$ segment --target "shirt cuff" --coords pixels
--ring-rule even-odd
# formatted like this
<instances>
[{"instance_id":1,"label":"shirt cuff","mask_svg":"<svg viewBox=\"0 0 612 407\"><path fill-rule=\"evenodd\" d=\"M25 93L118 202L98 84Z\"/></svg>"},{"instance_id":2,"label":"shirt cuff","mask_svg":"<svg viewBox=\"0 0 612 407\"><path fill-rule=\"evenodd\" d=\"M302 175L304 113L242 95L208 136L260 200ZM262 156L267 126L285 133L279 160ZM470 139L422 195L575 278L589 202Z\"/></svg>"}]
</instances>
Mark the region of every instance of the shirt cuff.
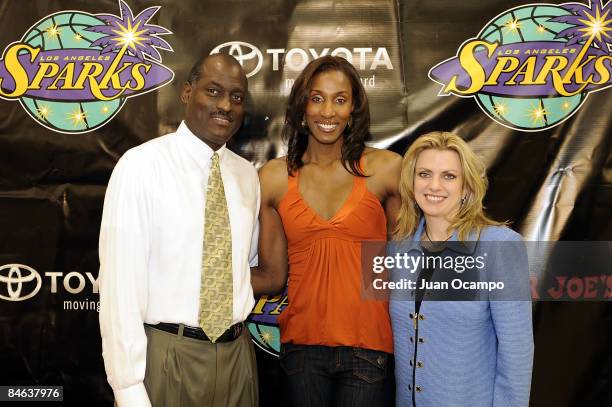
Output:
<instances>
[{"instance_id":1,"label":"shirt cuff","mask_svg":"<svg viewBox=\"0 0 612 407\"><path fill-rule=\"evenodd\" d=\"M123 389L118 390L114 390L115 400L118 407L152 407L147 393L144 385L141 381L140 383L134 385Z\"/></svg>"}]
</instances>

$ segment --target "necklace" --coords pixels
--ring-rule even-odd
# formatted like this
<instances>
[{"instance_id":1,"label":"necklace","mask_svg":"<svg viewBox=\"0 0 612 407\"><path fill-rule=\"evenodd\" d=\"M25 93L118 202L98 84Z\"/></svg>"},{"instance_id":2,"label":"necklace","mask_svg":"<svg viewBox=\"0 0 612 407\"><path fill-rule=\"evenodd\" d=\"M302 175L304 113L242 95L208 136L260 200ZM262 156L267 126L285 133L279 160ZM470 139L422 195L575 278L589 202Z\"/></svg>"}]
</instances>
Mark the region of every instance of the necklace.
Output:
<instances>
[{"instance_id":1,"label":"necklace","mask_svg":"<svg viewBox=\"0 0 612 407\"><path fill-rule=\"evenodd\" d=\"M443 241L437 242L433 242L430 237L427 230L427 226L425 224L425 234L427 238L428 242L426 245L426 249L432 252L440 252L444 250L446 246L446 242L451 238L452 234Z\"/></svg>"},{"instance_id":2,"label":"necklace","mask_svg":"<svg viewBox=\"0 0 612 407\"><path fill-rule=\"evenodd\" d=\"M430 243L434 243L430 237L429 236L427 229L427 227L425 227L425 232L426 236ZM445 242L449 240L452 236L452 234L449 236L443 241L442 242ZM436 242L439 243L440 243L440 242Z\"/></svg>"}]
</instances>

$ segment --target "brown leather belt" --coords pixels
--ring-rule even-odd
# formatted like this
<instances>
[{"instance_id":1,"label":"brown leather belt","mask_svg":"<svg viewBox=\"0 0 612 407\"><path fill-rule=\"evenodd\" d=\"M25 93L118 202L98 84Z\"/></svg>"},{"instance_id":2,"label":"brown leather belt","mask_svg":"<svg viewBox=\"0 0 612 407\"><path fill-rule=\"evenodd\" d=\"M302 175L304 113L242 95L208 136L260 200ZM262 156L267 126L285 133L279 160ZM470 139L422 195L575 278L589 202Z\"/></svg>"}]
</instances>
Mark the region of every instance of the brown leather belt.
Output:
<instances>
[{"instance_id":1,"label":"brown leather belt","mask_svg":"<svg viewBox=\"0 0 612 407\"><path fill-rule=\"evenodd\" d=\"M215 343L224 342L231 342L238 338L241 334L245 324L241 322L231 326L217 339ZM183 330L183 336L204 341L210 341L209 337L205 333L200 327L193 327L184 325ZM169 323L162 323L164 322L153 325L144 323L149 327L170 333L177 335L179 332L179 324Z\"/></svg>"}]
</instances>

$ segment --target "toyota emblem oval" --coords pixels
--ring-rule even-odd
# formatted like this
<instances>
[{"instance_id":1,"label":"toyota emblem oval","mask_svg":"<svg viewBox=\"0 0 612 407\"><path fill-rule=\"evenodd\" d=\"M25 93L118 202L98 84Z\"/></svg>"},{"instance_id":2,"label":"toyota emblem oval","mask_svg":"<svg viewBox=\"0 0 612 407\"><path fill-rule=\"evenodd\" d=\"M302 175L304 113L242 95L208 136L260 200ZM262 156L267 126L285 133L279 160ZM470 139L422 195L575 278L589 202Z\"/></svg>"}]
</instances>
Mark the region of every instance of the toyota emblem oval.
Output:
<instances>
[{"instance_id":1,"label":"toyota emblem oval","mask_svg":"<svg viewBox=\"0 0 612 407\"><path fill-rule=\"evenodd\" d=\"M0 290L0 298L4 300L13 301L21 301L26 300L35 296L41 288L42 282L40 274L34 268L20 264L8 264L0 267L0 281L2 287ZM8 269L8 272L3 271ZM23 295L23 293L28 293Z\"/></svg>"},{"instance_id":2,"label":"toyota emblem oval","mask_svg":"<svg viewBox=\"0 0 612 407\"><path fill-rule=\"evenodd\" d=\"M230 41L216 46L209 54L223 53L231 55L241 64L246 74L247 78L253 76L261 69L263 62L263 56L260 50L251 44L240 41Z\"/></svg>"}]
</instances>

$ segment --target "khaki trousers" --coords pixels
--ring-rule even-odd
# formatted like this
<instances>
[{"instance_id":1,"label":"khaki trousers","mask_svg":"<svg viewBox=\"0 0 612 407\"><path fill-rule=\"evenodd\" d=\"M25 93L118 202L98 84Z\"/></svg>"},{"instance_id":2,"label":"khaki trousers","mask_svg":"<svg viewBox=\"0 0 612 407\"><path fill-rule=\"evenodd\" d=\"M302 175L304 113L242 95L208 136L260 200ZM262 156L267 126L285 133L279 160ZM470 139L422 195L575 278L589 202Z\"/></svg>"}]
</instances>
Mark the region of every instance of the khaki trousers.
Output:
<instances>
[{"instance_id":1,"label":"khaki trousers","mask_svg":"<svg viewBox=\"0 0 612 407\"><path fill-rule=\"evenodd\" d=\"M247 328L243 329L243 334L234 341L214 344L210 342L182 336L182 328L176 335L145 326L145 330L148 340L147 349L146 370L144 384L153 407L258 407L258 380L255 353Z\"/></svg>"}]
</instances>

